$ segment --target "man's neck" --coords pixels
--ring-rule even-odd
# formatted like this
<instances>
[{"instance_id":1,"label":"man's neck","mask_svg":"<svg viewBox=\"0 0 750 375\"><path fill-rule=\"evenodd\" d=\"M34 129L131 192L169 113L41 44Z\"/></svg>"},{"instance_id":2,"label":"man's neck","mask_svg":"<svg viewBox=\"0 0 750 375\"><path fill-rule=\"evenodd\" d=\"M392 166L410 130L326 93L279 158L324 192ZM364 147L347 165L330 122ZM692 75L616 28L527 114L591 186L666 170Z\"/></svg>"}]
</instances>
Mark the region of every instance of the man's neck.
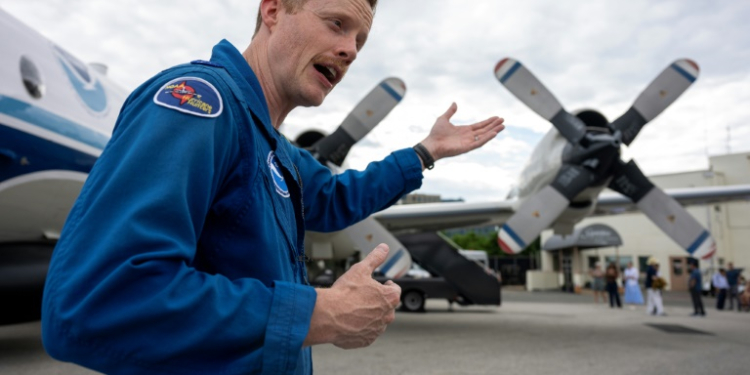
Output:
<instances>
[{"instance_id":1,"label":"man's neck","mask_svg":"<svg viewBox=\"0 0 750 375\"><path fill-rule=\"evenodd\" d=\"M270 65L264 43L256 38L251 43L249 47L243 52L243 56L258 79L264 95L273 127L278 130L286 117L294 107L288 99L282 97L281 93L272 77Z\"/></svg>"}]
</instances>

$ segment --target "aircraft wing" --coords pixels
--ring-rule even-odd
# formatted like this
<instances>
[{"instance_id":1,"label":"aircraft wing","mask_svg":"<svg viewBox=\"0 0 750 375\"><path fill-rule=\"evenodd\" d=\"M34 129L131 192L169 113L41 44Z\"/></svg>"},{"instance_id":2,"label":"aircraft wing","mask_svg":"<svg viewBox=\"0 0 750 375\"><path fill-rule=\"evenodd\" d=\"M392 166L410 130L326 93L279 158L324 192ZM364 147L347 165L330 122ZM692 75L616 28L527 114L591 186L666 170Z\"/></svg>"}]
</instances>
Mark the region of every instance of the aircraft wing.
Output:
<instances>
[{"instance_id":1,"label":"aircraft wing","mask_svg":"<svg viewBox=\"0 0 750 375\"><path fill-rule=\"evenodd\" d=\"M396 232L404 230L432 231L455 228L489 225L500 225L506 222L516 210L519 203L516 199L501 201L474 203L465 203L459 202L404 205L396 205L373 215L376 220L389 230ZM664 192L682 205L691 205L720 203L734 201L750 201L750 185L738 185L665 189ZM635 204L626 197L618 193L610 191L600 195L592 216L608 215L637 210Z\"/></svg>"},{"instance_id":2,"label":"aircraft wing","mask_svg":"<svg viewBox=\"0 0 750 375\"><path fill-rule=\"evenodd\" d=\"M434 203L403 205L396 205L373 215L376 220L392 231L406 230L429 231L475 226L480 226L504 223L515 211L517 204L516 200L474 203L453 202L447 203Z\"/></svg>"},{"instance_id":3,"label":"aircraft wing","mask_svg":"<svg viewBox=\"0 0 750 375\"><path fill-rule=\"evenodd\" d=\"M674 199L682 205L693 205L719 203L734 201L750 201L750 185L730 185L726 186L718 186L687 188L664 189L665 193ZM612 192L605 192L600 195L594 211L591 215L604 215L613 214L636 210L635 204L628 198L618 193Z\"/></svg>"}]
</instances>

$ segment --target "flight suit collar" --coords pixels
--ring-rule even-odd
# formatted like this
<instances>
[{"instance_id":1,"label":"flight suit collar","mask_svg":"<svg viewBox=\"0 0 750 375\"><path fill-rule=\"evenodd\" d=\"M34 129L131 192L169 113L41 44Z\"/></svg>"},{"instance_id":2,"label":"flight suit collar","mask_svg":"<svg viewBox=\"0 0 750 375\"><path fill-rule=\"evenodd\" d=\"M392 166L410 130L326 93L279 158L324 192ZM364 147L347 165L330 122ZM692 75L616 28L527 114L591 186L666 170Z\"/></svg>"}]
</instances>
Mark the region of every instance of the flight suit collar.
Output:
<instances>
[{"instance_id":1,"label":"flight suit collar","mask_svg":"<svg viewBox=\"0 0 750 375\"><path fill-rule=\"evenodd\" d=\"M293 180L300 185L300 177L290 158L285 147L279 147L279 143L288 142L272 125L270 114L262 88L255 74L243 56L231 43L224 39L214 46L212 53L211 62L221 65L229 74L240 90L249 109L260 124L279 160L282 165L289 170Z\"/></svg>"},{"instance_id":2,"label":"flight suit collar","mask_svg":"<svg viewBox=\"0 0 750 375\"><path fill-rule=\"evenodd\" d=\"M266 99L261 86L256 76L243 56L231 43L224 39L214 46L212 52L211 61L223 66L234 80L239 87L243 95L247 105L261 123L269 134L277 134L276 129L272 125Z\"/></svg>"}]
</instances>

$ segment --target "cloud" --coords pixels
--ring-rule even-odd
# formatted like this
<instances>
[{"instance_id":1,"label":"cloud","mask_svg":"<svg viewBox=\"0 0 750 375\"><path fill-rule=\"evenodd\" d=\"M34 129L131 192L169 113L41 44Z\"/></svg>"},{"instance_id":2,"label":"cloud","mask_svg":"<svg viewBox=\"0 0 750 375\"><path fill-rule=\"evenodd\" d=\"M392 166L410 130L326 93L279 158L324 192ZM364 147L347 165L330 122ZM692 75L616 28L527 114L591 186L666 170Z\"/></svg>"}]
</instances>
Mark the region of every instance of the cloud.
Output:
<instances>
[{"instance_id":1,"label":"cloud","mask_svg":"<svg viewBox=\"0 0 750 375\"><path fill-rule=\"evenodd\" d=\"M476 201L499 196L515 178L532 146L551 125L532 112L500 85L492 74L497 61L509 55L525 63L567 109L596 108L612 121L625 111L651 80L675 59L689 57L701 64L701 77L681 98L645 128L625 154L635 159L646 173L667 173L707 167L706 155L750 150L750 113L745 109L750 98L750 22L750 2L721 2L580 0L573 3L550 0L525 1L479 0L471 2L447 0L381 1L370 38L347 76L321 107L297 109L288 117L283 130L292 136L310 127L332 132L361 98L381 80L392 75L404 79L408 89L403 101L367 138L366 144L354 146L348 162L358 169L396 149L411 146L423 139L436 118L454 101L460 106L454 121L469 124L497 114L505 118L510 127L484 149L468 155L439 161L435 169L426 173L423 191ZM108 63L112 79L130 90L167 66L209 57L211 46L224 37L243 50L253 33L258 1L231 0L215 1L146 2L131 0L108 2L88 0L0 1L1 7L83 60Z\"/></svg>"}]
</instances>

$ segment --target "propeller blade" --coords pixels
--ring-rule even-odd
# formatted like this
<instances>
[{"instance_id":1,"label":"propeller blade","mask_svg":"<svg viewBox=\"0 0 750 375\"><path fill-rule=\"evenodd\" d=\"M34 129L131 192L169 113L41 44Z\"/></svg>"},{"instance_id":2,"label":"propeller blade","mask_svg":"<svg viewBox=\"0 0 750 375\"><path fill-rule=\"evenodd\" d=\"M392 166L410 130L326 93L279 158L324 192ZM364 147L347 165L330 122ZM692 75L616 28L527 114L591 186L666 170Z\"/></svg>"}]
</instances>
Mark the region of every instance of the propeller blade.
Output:
<instances>
[{"instance_id":1,"label":"propeller blade","mask_svg":"<svg viewBox=\"0 0 750 375\"><path fill-rule=\"evenodd\" d=\"M665 233L680 246L694 257L704 259L710 259L716 251L716 245L708 231L676 201L659 188L649 181L636 164L632 160L626 164L622 161L616 166L614 175L609 187L631 199L641 211Z\"/></svg>"},{"instance_id":2,"label":"propeller blade","mask_svg":"<svg viewBox=\"0 0 750 375\"><path fill-rule=\"evenodd\" d=\"M550 226L569 205L570 201L586 188L594 179L594 174L587 169L576 165L564 164L552 183L524 201L516 212L503 226L498 234L498 244L503 251L510 254L515 254L520 252L544 230Z\"/></svg>"},{"instance_id":3,"label":"propeller blade","mask_svg":"<svg viewBox=\"0 0 750 375\"><path fill-rule=\"evenodd\" d=\"M394 279L402 276L410 269L412 262L410 254L405 248L402 243L372 217L369 217L356 224L347 228L345 232L356 246L360 249L362 258L366 257L378 244L383 243L387 244L390 248L386 261L376 270L383 273L386 277Z\"/></svg>"},{"instance_id":4,"label":"propeller blade","mask_svg":"<svg viewBox=\"0 0 750 375\"><path fill-rule=\"evenodd\" d=\"M498 80L515 96L543 118L551 122L560 133L571 143L577 144L585 134L585 124L579 119L565 110L559 102L543 84L524 66L519 62L509 57L500 61L495 68L495 74Z\"/></svg>"},{"instance_id":5,"label":"propeller blade","mask_svg":"<svg viewBox=\"0 0 750 375\"><path fill-rule=\"evenodd\" d=\"M615 131L620 130L624 136L622 140L627 146L631 143L646 123L654 119L678 98L698 78L699 68L696 63L688 59L681 59L675 61L657 76L638 97L632 106L619 118L610 125Z\"/></svg>"},{"instance_id":6,"label":"propeller blade","mask_svg":"<svg viewBox=\"0 0 750 375\"><path fill-rule=\"evenodd\" d=\"M406 87L403 81L397 78L387 78L367 94L348 115L335 132L317 142L313 147L317 159L323 163L328 162L341 166L351 147L360 140L388 115L393 108L401 101L406 92Z\"/></svg>"}]
</instances>

